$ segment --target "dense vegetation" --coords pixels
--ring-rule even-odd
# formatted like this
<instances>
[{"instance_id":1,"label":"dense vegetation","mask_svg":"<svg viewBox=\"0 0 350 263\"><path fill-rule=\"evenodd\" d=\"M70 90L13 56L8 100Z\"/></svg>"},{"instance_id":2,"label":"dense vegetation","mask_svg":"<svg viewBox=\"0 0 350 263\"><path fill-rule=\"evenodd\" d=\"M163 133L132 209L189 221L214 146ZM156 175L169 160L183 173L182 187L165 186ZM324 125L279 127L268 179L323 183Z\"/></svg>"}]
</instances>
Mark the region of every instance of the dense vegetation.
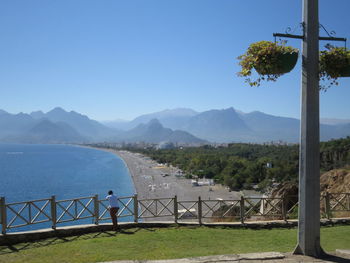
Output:
<instances>
[{"instance_id":1,"label":"dense vegetation","mask_svg":"<svg viewBox=\"0 0 350 263\"><path fill-rule=\"evenodd\" d=\"M129 150L136 151L148 156L160 163L167 163L176 166L185 171L187 177L194 175L201 177L212 178L218 182L226 185L233 189L249 188L256 184L263 188L274 182L297 181L298 177L299 157L299 145L273 145L247 144L239 143L237 144L230 144L226 147L217 147L207 146L188 148L165 149L161 150L151 149L127 149ZM343 139L333 140L321 143L320 148L321 171L327 171L336 168L342 167L350 163L350 137Z\"/></svg>"}]
</instances>

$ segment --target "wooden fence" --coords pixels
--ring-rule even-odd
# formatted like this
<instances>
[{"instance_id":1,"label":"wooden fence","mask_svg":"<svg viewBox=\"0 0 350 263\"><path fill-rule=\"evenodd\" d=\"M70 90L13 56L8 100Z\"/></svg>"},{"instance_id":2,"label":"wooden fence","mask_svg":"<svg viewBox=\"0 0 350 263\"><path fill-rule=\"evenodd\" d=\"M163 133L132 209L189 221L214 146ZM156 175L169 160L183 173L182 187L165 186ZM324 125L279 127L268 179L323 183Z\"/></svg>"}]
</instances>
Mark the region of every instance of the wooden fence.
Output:
<instances>
[{"instance_id":1,"label":"wooden fence","mask_svg":"<svg viewBox=\"0 0 350 263\"><path fill-rule=\"evenodd\" d=\"M201 224L205 222L238 222L243 223L252 221L297 219L298 207L297 196L289 196L282 198L260 198L242 197L237 200L202 200L200 196L197 200L178 201L176 196L172 198L146 199L138 200L137 195L118 198L120 206L118 213L118 218L129 217L136 223L142 220L159 220L174 221L175 223L187 221L197 222ZM93 196L62 200L56 200L56 196L46 199L34 200L22 202L6 203L5 197L0 197L0 221L2 233L6 234L7 230L35 224L48 223L55 229L60 224L89 218L96 224L104 220L110 220L108 209L108 201L99 199L98 195ZM328 219L339 217L350 217L350 193L327 193L321 196L321 216Z\"/></svg>"}]
</instances>

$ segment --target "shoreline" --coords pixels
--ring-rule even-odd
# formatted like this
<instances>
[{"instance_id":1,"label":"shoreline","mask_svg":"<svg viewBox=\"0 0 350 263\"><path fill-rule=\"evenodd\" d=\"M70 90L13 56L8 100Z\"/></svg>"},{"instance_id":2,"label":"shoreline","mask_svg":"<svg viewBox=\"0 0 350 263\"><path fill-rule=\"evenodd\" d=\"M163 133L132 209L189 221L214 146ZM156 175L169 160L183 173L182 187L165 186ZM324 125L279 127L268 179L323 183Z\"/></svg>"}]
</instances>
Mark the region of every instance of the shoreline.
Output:
<instances>
[{"instance_id":1,"label":"shoreline","mask_svg":"<svg viewBox=\"0 0 350 263\"><path fill-rule=\"evenodd\" d=\"M74 145L76 146L84 148L86 148L98 150L111 153L121 159L127 169L129 174L132 181L133 190L134 194L137 194L136 184L134 179L134 175L131 170L129 164L119 155L117 150L106 148L95 147L91 146L83 145Z\"/></svg>"},{"instance_id":2,"label":"shoreline","mask_svg":"<svg viewBox=\"0 0 350 263\"><path fill-rule=\"evenodd\" d=\"M95 147L85 146L86 147L109 152L119 157L125 164L128 170L132 180L134 188L139 199L149 199L172 198L177 195L178 200L185 201L195 201L200 197L204 200L236 200L240 198L242 194L240 192L230 191L225 187L218 184L214 185L192 186L191 178L190 180L178 175L183 171L175 167L162 165L152 160L148 157L140 154L126 151Z\"/></svg>"}]
</instances>

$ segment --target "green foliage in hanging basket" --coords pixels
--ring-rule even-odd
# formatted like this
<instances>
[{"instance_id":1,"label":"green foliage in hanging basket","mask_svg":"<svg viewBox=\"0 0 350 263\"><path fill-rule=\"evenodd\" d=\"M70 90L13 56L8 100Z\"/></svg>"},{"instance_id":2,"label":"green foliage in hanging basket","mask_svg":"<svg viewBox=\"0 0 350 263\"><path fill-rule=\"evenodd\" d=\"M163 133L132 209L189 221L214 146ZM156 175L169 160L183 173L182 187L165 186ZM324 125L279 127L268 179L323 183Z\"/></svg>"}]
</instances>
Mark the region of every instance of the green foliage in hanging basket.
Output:
<instances>
[{"instance_id":1,"label":"green foliage in hanging basket","mask_svg":"<svg viewBox=\"0 0 350 263\"><path fill-rule=\"evenodd\" d=\"M246 82L250 84L250 86L259 86L262 80L272 81L276 81L278 77L282 75L291 71L294 67L297 61L298 55L298 49L289 46L285 46L285 42L281 43L276 43L268 41L260 41L250 45L246 53L238 57L239 61L240 59L239 65L241 66L241 70L238 75L246 78ZM256 80L252 80L251 76L253 67L256 70L259 76Z\"/></svg>"},{"instance_id":2,"label":"green foliage in hanging basket","mask_svg":"<svg viewBox=\"0 0 350 263\"><path fill-rule=\"evenodd\" d=\"M326 90L333 85L338 85L338 77L350 77L350 51L343 47L335 47L329 44L325 46L326 50L320 52L319 65L319 72L320 80L325 81L329 81L328 85L320 85L320 89Z\"/></svg>"}]
</instances>

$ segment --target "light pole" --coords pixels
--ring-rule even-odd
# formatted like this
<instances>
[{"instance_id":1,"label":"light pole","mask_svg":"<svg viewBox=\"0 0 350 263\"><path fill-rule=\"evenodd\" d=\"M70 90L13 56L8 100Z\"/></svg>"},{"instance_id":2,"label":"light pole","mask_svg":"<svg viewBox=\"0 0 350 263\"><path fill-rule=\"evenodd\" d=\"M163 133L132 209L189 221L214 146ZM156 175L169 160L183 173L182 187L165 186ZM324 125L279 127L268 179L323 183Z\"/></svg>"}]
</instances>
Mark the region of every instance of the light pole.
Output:
<instances>
[{"instance_id":1,"label":"light pole","mask_svg":"<svg viewBox=\"0 0 350 263\"><path fill-rule=\"evenodd\" d=\"M318 0L303 0L303 18L304 34L302 46L302 58L301 113L300 136L299 165L299 204L298 243L294 253L317 257L323 253L320 244L320 184L319 149L319 66L319 28L318 5Z\"/></svg>"},{"instance_id":2,"label":"light pole","mask_svg":"<svg viewBox=\"0 0 350 263\"><path fill-rule=\"evenodd\" d=\"M295 249L294 253L317 257L321 256L324 253L320 245L320 166L319 139L320 139L319 130L319 40L340 41L346 42L346 38L336 38L329 35L327 31L328 37L319 37L319 31L318 0L303 0L303 35L281 34L277 33L273 34L276 37L282 37L302 39L302 57L301 114L300 137L299 162L299 204L298 243Z\"/></svg>"}]
</instances>

